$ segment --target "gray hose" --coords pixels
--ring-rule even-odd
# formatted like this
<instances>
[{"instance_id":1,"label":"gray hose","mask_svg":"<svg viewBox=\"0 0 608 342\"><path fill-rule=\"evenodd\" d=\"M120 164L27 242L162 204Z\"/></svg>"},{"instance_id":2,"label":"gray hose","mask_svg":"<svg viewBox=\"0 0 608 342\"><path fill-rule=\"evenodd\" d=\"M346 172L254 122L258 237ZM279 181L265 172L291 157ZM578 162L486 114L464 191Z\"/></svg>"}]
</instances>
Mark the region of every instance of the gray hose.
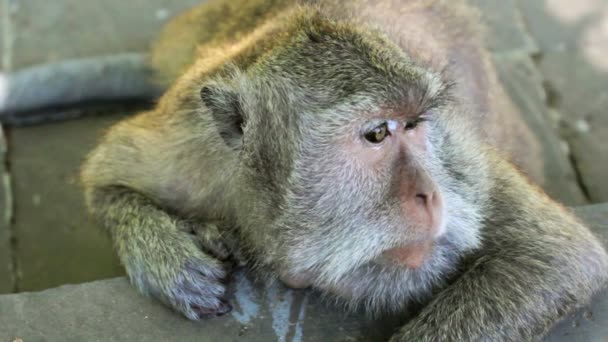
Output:
<instances>
[{"instance_id":1,"label":"gray hose","mask_svg":"<svg viewBox=\"0 0 608 342\"><path fill-rule=\"evenodd\" d=\"M146 55L131 53L83 59L70 60L23 69L13 73L5 74L0 73L0 121L11 124L56 120L64 117L77 116L77 110L46 110L55 107L65 108L81 103L99 101L116 101L137 99L142 100L151 100L157 98L162 92L162 87L152 82L151 71L146 65Z\"/></svg>"}]
</instances>

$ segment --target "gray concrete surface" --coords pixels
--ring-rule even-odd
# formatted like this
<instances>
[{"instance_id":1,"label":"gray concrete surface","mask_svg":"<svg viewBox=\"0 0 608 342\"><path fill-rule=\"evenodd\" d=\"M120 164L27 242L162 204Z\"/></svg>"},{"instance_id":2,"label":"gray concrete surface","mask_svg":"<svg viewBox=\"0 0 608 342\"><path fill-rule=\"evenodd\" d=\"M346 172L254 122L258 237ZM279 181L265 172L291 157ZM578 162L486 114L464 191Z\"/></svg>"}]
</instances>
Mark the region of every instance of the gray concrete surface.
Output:
<instances>
[{"instance_id":1,"label":"gray concrete surface","mask_svg":"<svg viewBox=\"0 0 608 342\"><path fill-rule=\"evenodd\" d=\"M341 309L327 304L312 292L288 290L278 284L270 285L253 283L240 272L231 283L230 300L234 307L234 311L224 317L196 322L191 322L171 312L155 301L139 295L123 277L79 285L71 285L36 293L25 293L0 296L0 340L9 341L19 339L27 342L46 341L259 341L375 341L384 340L407 319L396 317L383 317L376 320L366 319L360 314L345 315ZM551 342L580 341L604 341L608 333L608 292L604 291L593 299L592 304L569 316L555 327L546 341ZM608 243L608 204L582 208L578 212L604 241Z\"/></svg>"},{"instance_id":2,"label":"gray concrete surface","mask_svg":"<svg viewBox=\"0 0 608 342\"><path fill-rule=\"evenodd\" d=\"M586 197L579 185L576 173L568 158L568 153L564 150L565 142L555 132L550 119L548 109L544 103L545 94L542 85L542 76L535 66L529 56L523 55L496 55L495 60L501 81L517 106L526 114L525 118L527 123L538 137L541 143L542 153L546 161L544 170L545 176L544 184L540 184L547 192L551 196L568 205L580 205L586 203Z\"/></svg>"},{"instance_id":3,"label":"gray concrete surface","mask_svg":"<svg viewBox=\"0 0 608 342\"><path fill-rule=\"evenodd\" d=\"M518 0L492 1L481 0L470 1L480 9L484 21L487 27L486 40L499 72L499 76L507 91L515 103L526 115L527 123L540 139L544 156L547 161L545 169L546 181L541 185L553 197L568 205L580 205L587 202L586 194L580 186L577 173L570 160L566 141L559 133L557 119L551 117L547 104L548 99L544 86L544 77L538 69L531 56L538 56L541 50L533 36L528 33L527 24L519 6Z\"/></svg>"},{"instance_id":4,"label":"gray concrete surface","mask_svg":"<svg viewBox=\"0 0 608 342\"><path fill-rule=\"evenodd\" d=\"M23 130L14 131L11 140L11 171L12 171L16 220L13 224L13 233L17 243L15 254L19 266L18 285L20 291L35 291L67 283L89 281L116 276L123 272L112 249L109 237L90 220L85 210L81 189L78 183L78 172L86 153L92 149L101 131L120 118L124 118L126 114L118 113L70 121L64 123L38 126Z\"/></svg>"},{"instance_id":5,"label":"gray concrete surface","mask_svg":"<svg viewBox=\"0 0 608 342\"><path fill-rule=\"evenodd\" d=\"M494 54L507 54L511 55L516 54L527 55L539 52L539 48L535 40L528 34L525 22L516 0L496 0L492 1L484 0L470 0L470 2L479 8L486 26L487 46Z\"/></svg>"},{"instance_id":6,"label":"gray concrete surface","mask_svg":"<svg viewBox=\"0 0 608 342\"><path fill-rule=\"evenodd\" d=\"M608 184L606 177L608 170L608 59L608 2L601 0L583 0L579 1L561 0L517 0L530 35L537 43L540 49L536 57L538 67L544 76L546 89L550 92L549 106L556 111L561 129L560 134L570 145L572 158L580 175L580 181L592 202L608 201Z\"/></svg>"},{"instance_id":7,"label":"gray concrete surface","mask_svg":"<svg viewBox=\"0 0 608 342\"><path fill-rule=\"evenodd\" d=\"M160 27L168 18L201 1L197 0L131 0L127 1L113 0L100 1L62 0L47 1L43 0L5 0L12 3L11 19L14 44L12 58L14 68L69 58L87 57L124 52L145 51L148 47L149 41L156 35Z\"/></svg>"},{"instance_id":8,"label":"gray concrete surface","mask_svg":"<svg viewBox=\"0 0 608 342\"><path fill-rule=\"evenodd\" d=\"M371 330L372 323L356 315L348 316L324 305L313 294L303 291L288 290L279 285L253 288L253 284L246 278L241 278L236 288L240 292L231 299L235 307L233 312L224 317L196 322L189 321L166 309L157 302L139 295L123 277L78 285L70 285L37 293L26 293L0 296L0 340L9 341L18 338L28 342L45 341L241 341L356 341L365 336L367 341L379 340L387 334L378 329Z\"/></svg>"}]
</instances>

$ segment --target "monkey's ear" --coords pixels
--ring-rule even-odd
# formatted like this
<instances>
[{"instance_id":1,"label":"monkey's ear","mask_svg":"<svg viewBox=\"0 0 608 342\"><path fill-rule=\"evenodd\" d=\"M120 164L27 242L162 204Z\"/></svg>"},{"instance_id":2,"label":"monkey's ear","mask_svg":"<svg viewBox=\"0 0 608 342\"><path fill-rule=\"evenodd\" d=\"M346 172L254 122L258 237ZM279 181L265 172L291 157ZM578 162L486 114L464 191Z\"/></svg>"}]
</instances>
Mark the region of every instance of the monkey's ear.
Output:
<instances>
[{"instance_id":1,"label":"monkey's ear","mask_svg":"<svg viewBox=\"0 0 608 342\"><path fill-rule=\"evenodd\" d=\"M210 111L213 117L221 137L228 146L234 149L240 148L242 142L243 128L245 121L244 115L238 94L234 90L217 85L206 85L201 88L200 95L203 102Z\"/></svg>"}]
</instances>

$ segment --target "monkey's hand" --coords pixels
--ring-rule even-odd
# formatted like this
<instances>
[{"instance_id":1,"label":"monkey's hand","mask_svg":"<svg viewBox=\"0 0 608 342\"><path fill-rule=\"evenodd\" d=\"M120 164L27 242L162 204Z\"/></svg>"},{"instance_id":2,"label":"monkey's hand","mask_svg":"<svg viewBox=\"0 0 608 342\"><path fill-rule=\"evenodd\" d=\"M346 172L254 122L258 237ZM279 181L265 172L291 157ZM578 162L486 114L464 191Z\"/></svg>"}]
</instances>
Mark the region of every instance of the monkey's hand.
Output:
<instances>
[{"instance_id":1,"label":"monkey's hand","mask_svg":"<svg viewBox=\"0 0 608 342\"><path fill-rule=\"evenodd\" d=\"M226 261L232 256L232 247L227 245L227 241L222 233L226 227L221 226L221 223L207 223L203 224L196 222L189 223L190 232L194 235L195 242L200 246L203 251L221 261Z\"/></svg>"},{"instance_id":2,"label":"monkey's hand","mask_svg":"<svg viewBox=\"0 0 608 342\"><path fill-rule=\"evenodd\" d=\"M227 251L214 236L214 224L208 232L202 227L196 229L197 234L193 234L192 223L176 219L160 209L144 196L122 188L107 188L95 192L93 198L96 210L113 236L117 251L131 281L142 293L154 296L191 320L222 315L230 311L232 307L223 300L225 289L223 281L227 274L224 264L212 254L225 259ZM201 250L201 242L205 250Z\"/></svg>"},{"instance_id":3,"label":"monkey's hand","mask_svg":"<svg viewBox=\"0 0 608 342\"><path fill-rule=\"evenodd\" d=\"M608 257L605 250L591 232L570 213L527 182L517 171L503 161L495 161L493 201L487 225L481 233L483 244L476 254L469 257L465 264L467 269L453 284L438 294L428 306L390 341L529 341L540 340L558 320L574 309L587 303L593 294L603 287L608 279Z\"/></svg>"}]
</instances>

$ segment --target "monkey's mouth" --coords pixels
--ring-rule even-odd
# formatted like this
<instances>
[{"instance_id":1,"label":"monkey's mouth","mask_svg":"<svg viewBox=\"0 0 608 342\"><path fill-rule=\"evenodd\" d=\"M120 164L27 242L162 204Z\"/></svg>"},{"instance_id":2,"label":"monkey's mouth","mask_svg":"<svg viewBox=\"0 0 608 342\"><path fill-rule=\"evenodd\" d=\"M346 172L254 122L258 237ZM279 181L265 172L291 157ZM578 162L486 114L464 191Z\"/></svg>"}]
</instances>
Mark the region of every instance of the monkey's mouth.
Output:
<instances>
[{"instance_id":1,"label":"monkey's mouth","mask_svg":"<svg viewBox=\"0 0 608 342\"><path fill-rule=\"evenodd\" d=\"M412 269L416 269L422 266L427 259L431 256L435 244L434 240L427 240L419 241L406 245L393 248L386 251L381 254L382 261L403 266Z\"/></svg>"},{"instance_id":2,"label":"monkey's mouth","mask_svg":"<svg viewBox=\"0 0 608 342\"><path fill-rule=\"evenodd\" d=\"M421 268L429 261L433 259L432 255L437 250L446 247L449 243L445 236L433 239L431 238L420 240L386 250L379 255L375 260L370 260L368 264L382 264L389 266L414 270ZM302 289L312 287L314 277L311 273L301 271L297 273L287 271L279 272L279 278L286 286L296 289Z\"/></svg>"}]
</instances>

